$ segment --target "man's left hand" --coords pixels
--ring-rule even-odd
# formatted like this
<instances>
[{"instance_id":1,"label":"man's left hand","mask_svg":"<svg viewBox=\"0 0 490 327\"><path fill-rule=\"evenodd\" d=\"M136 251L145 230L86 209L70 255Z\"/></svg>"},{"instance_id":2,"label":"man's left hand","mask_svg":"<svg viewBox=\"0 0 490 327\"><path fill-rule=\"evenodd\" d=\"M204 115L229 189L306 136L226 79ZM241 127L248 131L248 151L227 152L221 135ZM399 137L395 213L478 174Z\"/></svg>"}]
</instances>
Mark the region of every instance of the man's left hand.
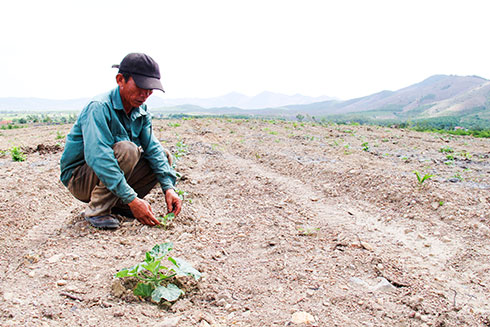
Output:
<instances>
[{"instance_id":1,"label":"man's left hand","mask_svg":"<svg viewBox=\"0 0 490 327\"><path fill-rule=\"evenodd\" d=\"M168 211L169 213L173 213L177 216L180 212L182 207L182 201L177 194L174 189L169 189L165 191L165 198L167 206Z\"/></svg>"}]
</instances>

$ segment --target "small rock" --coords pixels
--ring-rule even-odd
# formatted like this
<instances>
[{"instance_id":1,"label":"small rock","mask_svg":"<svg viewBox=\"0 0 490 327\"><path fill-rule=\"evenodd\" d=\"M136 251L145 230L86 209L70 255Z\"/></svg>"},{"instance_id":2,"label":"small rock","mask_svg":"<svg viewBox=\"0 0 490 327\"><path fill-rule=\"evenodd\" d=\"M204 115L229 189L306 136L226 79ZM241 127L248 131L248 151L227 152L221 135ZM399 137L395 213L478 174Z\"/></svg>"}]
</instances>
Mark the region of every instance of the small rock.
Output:
<instances>
[{"instance_id":1,"label":"small rock","mask_svg":"<svg viewBox=\"0 0 490 327\"><path fill-rule=\"evenodd\" d=\"M432 204L431 205L434 210L438 209L439 207L439 202L432 202Z\"/></svg>"},{"instance_id":2,"label":"small rock","mask_svg":"<svg viewBox=\"0 0 490 327\"><path fill-rule=\"evenodd\" d=\"M178 322L180 321L180 316L176 316L176 317L167 318L162 321L159 323L154 325L154 326L159 327L174 327L178 326Z\"/></svg>"},{"instance_id":3,"label":"small rock","mask_svg":"<svg viewBox=\"0 0 490 327\"><path fill-rule=\"evenodd\" d=\"M5 301L10 301L14 296L14 294L9 292L4 292L3 296Z\"/></svg>"},{"instance_id":4,"label":"small rock","mask_svg":"<svg viewBox=\"0 0 490 327\"><path fill-rule=\"evenodd\" d=\"M118 297L118 298L123 296L126 292L126 288L124 287L119 279L116 280L115 279L111 286L111 292L113 296Z\"/></svg>"},{"instance_id":5,"label":"small rock","mask_svg":"<svg viewBox=\"0 0 490 327\"><path fill-rule=\"evenodd\" d=\"M360 286L363 288L367 288L369 287L368 283L361 279L356 277L351 277L349 280L350 283L355 285Z\"/></svg>"},{"instance_id":6,"label":"small rock","mask_svg":"<svg viewBox=\"0 0 490 327\"><path fill-rule=\"evenodd\" d=\"M55 283L59 286L63 286L67 284L67 281L62 279L60 280L59 280Z\"/></svg>"},{"instance_id":7,"label":"small rock","mask_svg":"<svg viewBox=\"0 0 490 327\"><path fill-rule=\"evenodd\" d=\"M75 285L67 285L65 288L65 290L69 292L80 293L78 289Z\"/></svg>"},{"instance_id":8,"label":"small rock","mask_svg":"<svg viewBox=\"0 0 490 327\"><path fill-rule=\"evenodd\" d=\"M228 304L227 303L225 299L221 299L216 302L216 306L224 307Z\"/></svg>"},{"instance_id":9,"label":"small rock","mask_svg":"<svg viewBox=\"0 0 490 327\"><path fill-rule=\"evenodd\" d=\"M388 292L394 290L395 288L388 280L382 277L381 276L380 281L378 284L371 288L371 291L375 291L373 292L379 291Z\"/></svg>"},{"instance_id":10,"label":"small rock","mask_svg":"<svg viewBox=\"0 0 490 327\"><path fill-rule=\"evenodd\" d=\"M456 183L460 181L458 178L451 178L450 177L449 182Z\"/></svg>"},{"instance_id":11,"label":"small rock","mask_svg":"<svg viewBox=\"0 0 490 327\"><path fill-rule=\"evenodd\" d=\"M306 312L302 311L298 312L293 313L291 320L294 324L310 324L315 322L315 318L310 314Z\"/></svg>"},{"instance_id":12,"label":"small rock","mask_svg":"<svg viewBox=\"0 0 490 327\"><path fill-rule=\"evenodd\" d=\"M211 327L211 326L206 320L202 320L199 325L199 327Z\"/></svg>"},{"instance_id":13,"label":"small rock","mask_svg":"<svg viewBox=\"0 0 490 327\"><path fill-rule=\"evenodd\" d=\"M63 254L55 254L57 255L53 255L53 256L47 259L48 263L53 263L57 262L61 259L62 255Z\"/></svg>"},{"instance_id":14,"label":"small rock","mask_svg":"<svg viewBox=\"0 0 490 327\"><path fill-rule=\"evenodd\" d=\"M369 243L361 241L360 243L362 248L363 248L369 251L373 251L373 248Z\"/></svg>"}]
</instances>

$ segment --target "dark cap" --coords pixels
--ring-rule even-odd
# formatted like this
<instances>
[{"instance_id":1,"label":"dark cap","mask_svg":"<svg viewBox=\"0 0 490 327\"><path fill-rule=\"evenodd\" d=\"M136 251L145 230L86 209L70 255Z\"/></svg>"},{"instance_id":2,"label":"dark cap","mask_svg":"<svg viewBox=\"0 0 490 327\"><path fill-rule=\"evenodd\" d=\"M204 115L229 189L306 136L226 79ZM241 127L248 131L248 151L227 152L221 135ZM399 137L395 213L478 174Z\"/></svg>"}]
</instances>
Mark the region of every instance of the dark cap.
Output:
<instances>
[{"instance_id":1,"label":"dark cap","mask_svg":"<svg viewBox=\"0 0 490 327\"><path fill-rule=\"evenodd\" d=\"M111 66L114 68L119 68L119 73L125 72L130 74L133 78L137 87L144 89L158 89L164 92L163 87L160 81L160 73L158 64L148 55L141 53L130 53L124 57L120 64Z\"/></svg>"}]
</instances>

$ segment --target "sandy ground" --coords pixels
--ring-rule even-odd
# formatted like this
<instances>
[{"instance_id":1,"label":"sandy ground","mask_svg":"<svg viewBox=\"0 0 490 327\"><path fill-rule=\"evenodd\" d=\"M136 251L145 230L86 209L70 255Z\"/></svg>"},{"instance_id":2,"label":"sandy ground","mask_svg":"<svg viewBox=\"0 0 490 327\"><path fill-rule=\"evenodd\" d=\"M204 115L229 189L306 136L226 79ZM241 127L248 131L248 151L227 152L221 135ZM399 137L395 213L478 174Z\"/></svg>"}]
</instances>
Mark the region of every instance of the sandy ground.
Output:
<instances>
[{"instance_id":1,"label":"sandy ground","mask_svg":"<svg viewBox=\"0 0 490 327\"><path fill-rule=\"evenodd\" d=\"M133 221L124 221L117 231L100 231L89 227L79 214L85 207L72 197L59 181L59 162L64 142L56 136L69 133L70 125L32 127L0 132L0 151L21 145L28 154L25 162L13 162L8 153L0 155L0 325L5 326L409 326L490 326L490 140L425 133L378 127L336 125L326 126L275 121L208 119L192 119L179 121L154 121L154 133L173 154L184 148L188 151L177 161L177 170L183 175L177 186L188 193L182 213L166 229L150 228ZM186 260L203 273L203 278L172 306L158 306L131 296L114 276L117 271L141 261L145 252L165 240L174 242L173 254ZM146 197L157 214L164 215L166 210L161 191L156 188ZM414 173L435 175L420 186ZM300 323L296 320L300 312L309 313L309 322Z\"/></svg>"}]
</instances>

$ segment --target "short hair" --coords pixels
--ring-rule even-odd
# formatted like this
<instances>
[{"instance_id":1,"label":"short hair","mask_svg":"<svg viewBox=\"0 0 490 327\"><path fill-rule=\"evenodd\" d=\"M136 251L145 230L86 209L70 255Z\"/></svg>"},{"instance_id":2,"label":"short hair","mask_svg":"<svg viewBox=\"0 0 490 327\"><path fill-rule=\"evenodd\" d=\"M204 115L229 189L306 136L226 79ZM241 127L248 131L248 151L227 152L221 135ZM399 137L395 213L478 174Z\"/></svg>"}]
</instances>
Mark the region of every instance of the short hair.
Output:
<instances>
[{"instance_id":1,"label":"short hair","mask_svg":"<svg viewBox=\"0 0 490 327\"><path fill-rule=\"evenodd\" d=\"M121 71L119 71L120 75L121 73L124 79L126 83L127 81L128 83L128 81L131 76L131 74L127 72Z\"/></svg>"}]
</instances>

